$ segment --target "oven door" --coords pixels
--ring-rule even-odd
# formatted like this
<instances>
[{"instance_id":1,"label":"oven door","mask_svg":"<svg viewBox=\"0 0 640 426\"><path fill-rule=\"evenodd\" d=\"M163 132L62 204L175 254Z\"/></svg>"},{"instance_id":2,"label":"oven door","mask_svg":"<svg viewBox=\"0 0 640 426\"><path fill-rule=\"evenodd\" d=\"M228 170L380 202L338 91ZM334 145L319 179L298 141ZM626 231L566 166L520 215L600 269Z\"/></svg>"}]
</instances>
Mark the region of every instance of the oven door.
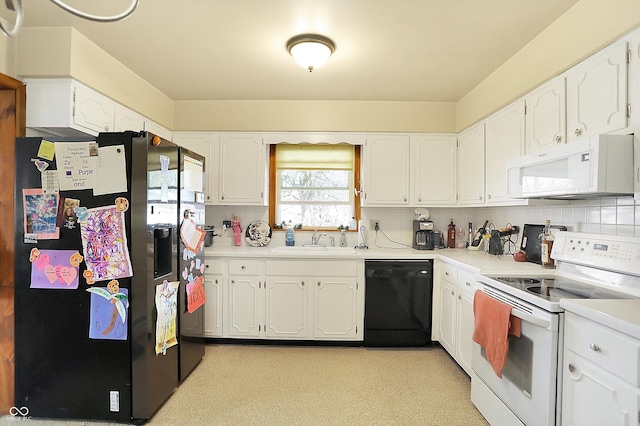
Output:
<instances>
[{"instance_id":1,"label":"oven door","mask_svg":"<svg viewBox=\"0 0 640 426\"><path fill-rule=\"evenodd\" d=\"M512 315L521 318L521 337L509 336L509 350L501 378L496 375L486 357L484 348L473 341L472 356L472 367L475 374L483 383L482 389L489 389L497 398L483 398L484 402L490 399L498 401L508 408L521 422L528 426L543 425L554 425L556 420L557 373L558 361L559 315L545 311L521 301L482 283L478 283L478 289L503 302L512 306ZM482 413L500 410L505 407L477 407Z\"/></svg>"}]
</instances>

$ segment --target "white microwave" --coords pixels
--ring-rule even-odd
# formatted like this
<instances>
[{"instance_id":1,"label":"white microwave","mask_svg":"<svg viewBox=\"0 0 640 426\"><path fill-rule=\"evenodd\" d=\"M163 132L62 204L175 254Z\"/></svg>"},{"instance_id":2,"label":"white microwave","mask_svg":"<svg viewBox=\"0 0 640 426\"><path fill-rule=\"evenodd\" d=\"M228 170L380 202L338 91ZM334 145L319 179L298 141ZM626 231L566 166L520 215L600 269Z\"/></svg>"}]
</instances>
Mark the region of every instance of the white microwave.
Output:
<instances>
[{"instance_id":1,"label":"white microwave","mask_svg":"<svg viewBox=\"0 0 640 426\"><path fill-rule=\"evenodd\" d=\"M510 198L584 198L600 196L632 195L634 190L633 159L633 135L598 135L536 152L507 161L507 193Z\"/></svg>"}]
</instances>

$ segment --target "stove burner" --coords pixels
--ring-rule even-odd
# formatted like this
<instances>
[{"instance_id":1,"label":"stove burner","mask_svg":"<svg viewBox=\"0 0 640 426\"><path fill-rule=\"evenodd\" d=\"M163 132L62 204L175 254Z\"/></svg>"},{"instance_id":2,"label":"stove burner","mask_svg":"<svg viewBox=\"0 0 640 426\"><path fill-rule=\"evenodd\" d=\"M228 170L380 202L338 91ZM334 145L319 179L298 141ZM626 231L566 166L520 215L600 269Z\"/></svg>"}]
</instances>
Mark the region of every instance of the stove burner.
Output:
<instances>
[{"instance_id":1,"label":"stove burner","mask_svg":"<svg viewBox=\"0 0 640 426\"><path fill-rule=\"evenodd\" d=\"M496 279L507 283L528 284L539 284L541 281L538 279L529 278L509 277L500 277Z\"/></svg>"}]
</instances>

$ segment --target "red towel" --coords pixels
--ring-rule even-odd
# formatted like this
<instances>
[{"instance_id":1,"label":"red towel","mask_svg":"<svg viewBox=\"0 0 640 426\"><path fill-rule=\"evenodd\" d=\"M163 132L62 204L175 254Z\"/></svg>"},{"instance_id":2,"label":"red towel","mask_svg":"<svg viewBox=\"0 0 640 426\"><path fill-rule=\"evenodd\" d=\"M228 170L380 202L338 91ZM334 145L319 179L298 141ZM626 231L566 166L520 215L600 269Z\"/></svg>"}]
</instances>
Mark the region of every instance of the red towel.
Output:
<instances>
[{"instance_id":1,"label":"red towel","mask_svg":"<svg viewBox=\"0 0 640 426\"><path fill-rule=\"evenodd\" d=\"M485 348L487 359L490 363L496 375L501 378L503 369L506 362L509 344L508 341L508 333L520 338L520 319L511 315L511 306L493 298L478 289L475 293L473 305L475 325L473 336L473 341Z\"/></svg>"}]
</instances>

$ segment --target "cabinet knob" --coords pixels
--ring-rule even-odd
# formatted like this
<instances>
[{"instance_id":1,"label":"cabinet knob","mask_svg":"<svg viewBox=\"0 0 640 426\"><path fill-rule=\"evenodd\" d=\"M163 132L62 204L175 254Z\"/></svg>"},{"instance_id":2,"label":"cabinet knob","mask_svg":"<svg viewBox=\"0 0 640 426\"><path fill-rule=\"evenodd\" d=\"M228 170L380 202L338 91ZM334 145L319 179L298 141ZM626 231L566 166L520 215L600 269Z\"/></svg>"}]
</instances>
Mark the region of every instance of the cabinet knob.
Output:
<instances>
[{"instance_id":1,"label":"cabinet knob","mask_svg":"<svg viewBox=\"0 0 640 426\"><path fill-rule=\"evenodd\" d=\"M468 286L472 285L471 284L471 283L467 281L464 283Z\"/></svg>"},{"instance_id":2,"label":"cabinet knob","mask_svg":"<svg viewBox=\"0 0 640 426\"><path fill-rule=\"evenodd\" d=\"M451 293L452 297L454 295L454 291L452 289Z\"/></svg>"},{"instance_id":3,"label":"cabinet knob","mask_svg":"<svg viewBox=\"0 0 640 426\"><path fill-rule=\"evenodd\" d=\"M446 271L445 270L445 275L447 276L450 274Z\"/></svg>"},{"instance_id":4,"label":"cabinet knob","mask_svg":"<svg viewBox=\"0 0 640 426\"><path fill-rule=\"evenodd\" d=\"M491 194L488 194L487 196L487 200L488 198L489 200L492 198Z\"/></svg>"},{"instance_id":5,"label":"cabinet knob","mask_svg":"<svg viewBox=\"0 0 640 426\"><path fill-rule=\"evenodd\" d=\"M581 136L582 133L582 129L577 128L576 130L575 128L575 133L574 131L575 136Z\"/></svg>"},{"instance_id":6,"label":"cabinet knob","mask_svg":"<svg viewBox=\"0 0 640 426\"><path fill-rule=\"evenodd\" d=\"M105 131L109 131L109 126L107 125L105 125Z\"/></svg>"},{"instance_id":7,"label":"cabinet knob","mask_svg":"<svg viewBox=\"0 0 640 426\"><path fill-rule=\"evenodd\" d=\"M419 202L422 202L422 198L420 196L418 199Z\"/></svg>"},{"instance_id":8,"label":"cabinet knob","mask_svg":"<svg viewBox=\"0 0 640 426\"><path fill-rule=\"evenodd\" d=\"M406 202L407 201L407 197L403 197L403 201Z\"/></svg>"},{"instance_id":9,"label":"cabinet knob","mask_svg":"<svg viewBox=\"0 0 640 426\"><path fill-rule=\"evenodd\" d=\"M301 283L302 288L303 286L304 288L305 283L303 280Z\"/></svg>"},{"instance_id":10,"label":"cabinet knob","mask_svg":"<svg viewBox=\"0 0 640 426\"><path fill-rule=\"evenodd\" d=\"M479 195L479 199L480 201L484 198L483 197L482 195Z\"/></svg>"},{"instance_id":11,"label":"cabinet knob","mask_svg":"<svg viewBox=\"0 0 640 426\"><path fill-rule=\"evenodd\" d=\"M205 268L209 268L209 264L205 264Z\"/></svg>"},{"instance_id":12,"label":"cabinet knob","mask_svg":"<svg viewBox=\"0 0 640 426\"><path fill-rule=\"evenodd\" d=\"M462 299L461 295L458 295L458 299L461 300L462 300Z\"/></svg>"},{"instance_id":13,"label":"cabinet knob","mask_svg":"<svg viewBox=\"0 0 640 426\"><path fill-rule=\"evenodd\" d=\"M595 352L600 352L601 350L601 349L598 344L593 343L591 344L590 345L590 349L594 351Z\"/></svg>"},{"instance_id":14,"label":"cabinet knob","mask_svg":"<svg viewBox=\"0 0 640 426\"><path fill-rule=\"evenodd\" d=\"M320 287L321 286L321 282L317 282L317 286Z\"/></svg>"},{"instance_id":15,"label":"cabinet knob","mask_svg":"<svg viewBox=\"0 0 640 426\"><path fill-rule=\"evenodd\" d=\"M557 143L561 143L562 141L562 136L560 135L556 135L555 138L555 142Z\"/></svg>"},{"instance_id":16,"label":"cabinet knob","mask_svg":"<svg viewBox=\"0 0 640 426\"><path fill-rule=\"evenodd\" d=\"M247 266L243 265L241 267L242 270L246 269L246 267Z\"/></svg>"},{"instance_id":17,"label":"cabinet knob","mask_svg":"<svg viewBox=\"0 0 640 426\"><path fill-rule=\"evenodd\" d=\"M568 365L568 369L571 373L575 372L575 366L573 364L569 363Z\"/></svg>"}]
</instances>

